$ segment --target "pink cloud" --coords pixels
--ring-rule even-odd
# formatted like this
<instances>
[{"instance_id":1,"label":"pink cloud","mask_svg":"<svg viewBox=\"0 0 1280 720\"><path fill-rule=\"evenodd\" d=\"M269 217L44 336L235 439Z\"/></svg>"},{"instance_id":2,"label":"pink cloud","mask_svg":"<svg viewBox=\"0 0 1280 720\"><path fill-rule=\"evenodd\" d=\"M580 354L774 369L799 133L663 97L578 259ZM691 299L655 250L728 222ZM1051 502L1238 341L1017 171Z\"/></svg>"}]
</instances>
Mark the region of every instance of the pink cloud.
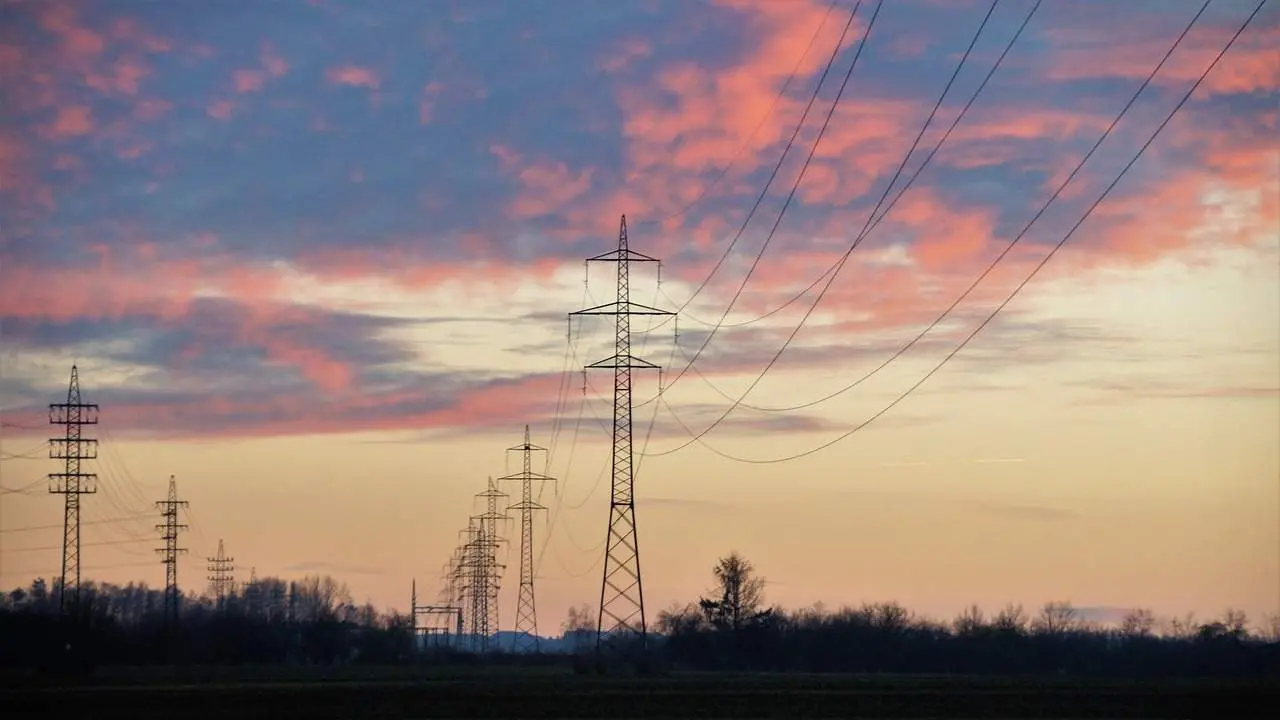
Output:
<instances>
[{"instance_id":1,"label":"pink cloud","mask_svg":"<svg viewBox=\"0 0 1280 720\"><path fill-rule=\"evenodd\" d=\"M93 131L94 125L90 109L86 106L78 105L59 108L56 118L52 124L47 128L47 133L51 136L57 138L75 137L88 134Z\"/></svg>"},{"instance_id":2,"label":"pink cloud","mask_svg":"<svg viewBox=\"0 0 1280 720\"><path fill-rule=\"evenodd\" d=\"M255 70L239 70L234 73L234 84L237 93L249 93L259 91L263 86L266 79L266 72Z\"/></svg>"},{"instance_id":3,"label":"pink cloud","mask_svg":"<svg viewBox=\"0 0 1280 720\"><path fill-rule=\"evenodd\" d=\"M429 124L434 114L435 107L439 94L443 91L444 87L441 83L433 81L425 86L423 90L423 94L419 104L419 121L421 125L425 125Z\"/></svg>"},{"instance_id":4,"label":"pink cloud","mask_svg":"<svg viewBox=\"0 0 1280 720\"><path fill-rule=\"evenodd\" d=\"M264 46L262 50L261 57L263 65L269 74L273 77L281 77L287 73L288 69L288 65L286 61L275 53L270 46Z\"/></svg>"},{"instance_id":5,"label":"pink cloud","mask_svg":"<svg viewBox=\"0 0 1280 720\"><path fill-rule=\"evenodd\" d=\"M343 66L329 69L326 74L329 82L333 84L376 89L380 86L380 80L376 73L370 69L357 66Z\"/></svg>"},{"instance_id":6,"label":"pink cloud","mask_svg":"<svg viewBox=\"0 0 1280 720\"><path fill-rule=\"evenodd\" d=\"M156 99L140 101L134 108L133 114L135 118L144 121L148 121L156 119L169 112L172 108L172 103L168 101Z\"/></svg>"},{"instance_id":7,"label":"pink cloud","mask_svg":"<svg viewBox=\"0 0 1280 720\"><path fill-rule=\"evenodd\" d=\"M602 69L607 73L617 73L632 65L636 60L650 56L653 51L652 43L642 38L630 37L610 44L607 51L600 61Z\"/></svg>"},{"instance_id":8,"label":"pink cloud","mask_svg":"<svg viewBox=\"0 0 1280 720\"><path fill-rule=\"evenodd\" d=\"M235 105L232 101L220 100L209 105L206 110L210 116L221 120L225 120L230 118L234 110Z\"/></svg>"}]
</instances>

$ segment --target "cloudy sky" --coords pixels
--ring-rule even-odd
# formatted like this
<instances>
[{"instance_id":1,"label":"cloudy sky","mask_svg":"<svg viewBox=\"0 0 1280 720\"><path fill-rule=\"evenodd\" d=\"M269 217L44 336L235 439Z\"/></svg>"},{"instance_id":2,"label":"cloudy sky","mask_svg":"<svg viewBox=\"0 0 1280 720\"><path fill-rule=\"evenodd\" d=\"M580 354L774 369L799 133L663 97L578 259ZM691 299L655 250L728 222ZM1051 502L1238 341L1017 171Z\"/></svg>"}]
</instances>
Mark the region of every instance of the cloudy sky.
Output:
<instances>
[{"instance_id":1,"label":"cloudy sky","mask_svg":"<svg viewBox=\"0 0 1280 720\"><path fill-rule=\"evenodd\" d=\"M540 627L553 633L570 605L597 601L606 516L610 376L580 368L613 352L608 318L567 322L566 313L614 299L612 268L582 260L613 248L625 213L632 247L664 262L635 268L633 300L679 312L675 322L635 317L634 352L667 369L636 378L637 508L650 613L706 590L715 558L737 548L770 580L769 598L789 606L896 599L926 613L948 616L967 604L1060 601L1211 616L1233 606L1257 616L1280 609L1280 154L1277 150L1280 4L1267 2L1219 60L1257 0L1090 2L1071 0L866 0L811 0L164 3L120 1L0 3L0 320L3 324L0 585L58 573L61 500L44 492L46 405L63 397L75 361L87 400L101 403L99 493L85 501L86 575L162 584L152 506L172 473L193 511L179 580L195 589L220 537L244 576L328 572L349 582L358 598L405 609L411 577L429 597L488 476L509 473L524 424L551 453L538 534Z\"/></svg>"}]
</instances>

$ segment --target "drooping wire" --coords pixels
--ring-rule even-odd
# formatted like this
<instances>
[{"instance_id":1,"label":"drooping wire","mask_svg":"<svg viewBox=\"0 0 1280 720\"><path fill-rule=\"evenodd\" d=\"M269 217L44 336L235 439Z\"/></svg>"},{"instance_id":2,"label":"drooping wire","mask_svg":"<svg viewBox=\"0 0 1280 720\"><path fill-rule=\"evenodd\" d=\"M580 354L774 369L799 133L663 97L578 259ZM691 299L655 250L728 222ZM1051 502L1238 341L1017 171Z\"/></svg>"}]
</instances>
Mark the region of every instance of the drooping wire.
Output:
<instances>
[{"instance_id":1,"label":"drooping wire","mask_svg":"<svg viewBox=\"0 0 1280 720\"><path fill-rule=\"evenodd\" d=\"M987 25L1000 0L994 0L928 116L889 183L868 216L868 220L853 241L850 250L856 248L889 213L940 149L984 89L1040 6L1042 0L1038 0L975 91L940 139L881 214L877 217L877 212L896 183L937 113ZM716 426L738 407L764 412L785 412L805 408L833 398L852 388L857 383L811 403L795 406L774 408L755 405L744 401L751 389L736 398L725 392L695 365L698 353L691 357L681 354L689 361L671 384L676 383L686 370L691 370L719 395L733 403L729 410L709 427L708 431ZM758 318L735 325L721 324L717 327L736 327L760 321L783 309L803 297L824 278L836 271L843 261L838 260L806 288L779 307ZM814 307L822 300L820 295ZM801 325L809 318L807 313Z\"/></svg>"},{"instance_id":2,"label":"drooping wire","mask_svg":"<svg viewBox=\"0 0 1280 720\"><path fill-rule=\"evenodd\" d=\"M708 445L708 449L725 458L749 464L772 464L790 461L811 455L834 445L869 425L898 405L931 378L948 362L969 344L1033 279L1105 200L1120 181L1137 162L1213 70L1268 1L1262 0L1255 8L1206 68L1135 154L1080 218L1001 303L950 352L921 378L891 402L864 421L836 438L808 450L782 457L763 459L744 458L727 454ZM678 422L691 434L693 433L677 418Z\"/></svg>"},{"instance_id":3,"label":"drooping wire","mask_svg":"<svg viewBox=\"0 0 1280 720\"><path fill-rule=\"evenodd\" d=\"M699 203L705 199L708 193L722 182L731 168L740 160L743 154L763 128L765 123L772 115L794 81L804 61L810 53L839 0L832 0L802 53L793 66L791 71L768 108L727 164L722 167L715 179L703 187L694 199L679 209L661 219L645 220L641 219L633 221L633 227L659 226L671 220L686 214Z\"/></svg>"},{"instance_id":4,"label":"drooping wire","mask_svg":"<svg viewBox=\"0 0 1280 720\"><path fill-rule=\"evenodd\" d=\"M829 277L826 284L782 346L737 400L714 421L700 432L692 434L689 440L673 448L654 454L658 456L672 454L697 442L709 447L703 440L704 436L724 421L759 384L794 340L823 299L859 242L856 238L840 259L835 272ZM1107 137L1137 97L1155 76L1171 54L1181 43L1204 11L1204 6L1175 40L1169 51L1135 93L1133 98L1099 140L1099 144ZM1018 236L1020 238L1058 196L1066 186L1065 181ZM1087 155L1076 168L1077 172L1087 160ZM687 428L687 424L680 420L681 426ZM674 410L668 405L668 409L675 416Z\"/></svg>"},{"instance_id":5,"label":"drooping wire","mask_svg":"<svg viewBox=\"0 0 1280 720\"><path fill-rule=\"evenodd\" d=\"M688 299L679 305L675 312L680 313L704 290L731 254L764 200L796 141L830 71L844 46L845 39L855 20L862 1L858 0L853 9L802 114L786 144L783 151L751 208L724 252L703 281L695 289ZM856 64L866 37L865 35L853 62L850 72ZM657 328L672 320L669 318L657 324ZM868 35L871 29L869 24L867 31ZM880 5L876 5L878 15Z\"/></svg>"},{"instance_id":6,"label":"drooping wire","mask_svg":"<svg viewBox=\"0 0 1280 720\"><path fill-rule=\"evenodd\" d=\"M876 229L889 214L943 147L985 89L1041 6L1043 0L1037 0L1020 25L977 87L938 141L881 213L861 235L865 236ZM838 267L838 259L806 286L780 305L759 315L746 320L721 323L720 327L730 329L749 326L767 319L786 309L806 296ZM716 326L715 322L704 320L685 311L682 316L707 327ZM956 73L964 66L966 58L962 57ZM743 405L766 412L767 409ZM862 242L860 237L854 242ZM944 89L943 98L947 95Z\"/></svg>"},{"instance_id":7,"label":"drooping wire","mask_svg":"<svg viewBox=\"0 0 1280 720\"><path fill-rule=\"evenodd\" d=\"M800 171L769 233L734 295L722 314L721 323L729 315L761 261L797 191L828 128L835 111L843 97L845 91L873 29L876 20L883 5L883 0L878 3L852 61L845 75ZM675 385L685 374L707 348L719 329L718 325L712 328L687 365L667 384L668 388ZM854 21L851 14L850 24Z\"/></svg>"}]
</instances>

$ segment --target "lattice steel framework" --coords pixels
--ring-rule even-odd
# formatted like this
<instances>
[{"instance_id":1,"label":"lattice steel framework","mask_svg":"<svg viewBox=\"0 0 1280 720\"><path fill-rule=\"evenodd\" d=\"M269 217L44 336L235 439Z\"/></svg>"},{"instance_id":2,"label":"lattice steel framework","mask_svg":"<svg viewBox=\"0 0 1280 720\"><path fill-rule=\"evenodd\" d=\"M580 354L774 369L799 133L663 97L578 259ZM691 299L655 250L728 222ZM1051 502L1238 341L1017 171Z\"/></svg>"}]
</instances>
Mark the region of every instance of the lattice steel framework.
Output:
<instances>
[{"instance_id":1,"label":"lattice steel framework","mask_svg":"<svg viewBox=\"0 0 1280 720\"><path fill-rule=\"evenodd\" d=\"M660 366L632 355L630 321L632 315L670 316L671 312L630 302L630 264L638 262L660 262L654 258L629 249L626 219L624 214L621 219L617 250L591 258L587 262L616 262L616 298L614 302L574 312L569 315L614 315L616 335L614 355L586 366L586 368L608 368L614 370L614 391L612 441L612 485L597 629L596 656L602 662L617 659L635 660L646 652L647 631L634 500L634 476L632 402L632 369L660 369Z\"/></svg>"},{"instance_id":2,"label":"lattice steel framework","mask_svg":"<svg viewBox=\"0 0 1280 720\"><path fill-rule=\"evenodd\" d=\"M161 532L161 538L165 543L164 548L157 548L155 552L163 554L162 562L166 569L166 581L164 595L164 615L166 624L171 631L178 622L180 597L177 578L178 556L186 553L188 549L178 547L179 533L188 529L188 525L178 522L179 509L186 507L189 503L178 499L175 476L171 475L169 479L167 500L155 502L164 521L154 527Z\"/></svg>"},{"instance_id":3,"label":"lattice steel framework","mask_svg":"<svg viewBox=\"0 0 1280 720\"><path fill-rule=\"evenodd\" d=\"M544 506L535 502L533 495L533 483L555 482L555 478L532 470L533 452L547 452L546 448L531 444L529 426L525 425L523 444L507 449L522 452L522 469L520 473L503 476L498 480L517 481L521 482L521 501L506 508L520 511L521 530L520 549L520 568L515 630L512 646L514 652L538 652L540 648L537 625L534 585L533 530L533 512L547 510Z\"/></svg>"},{"instance_id":4,"label":"lattice steel framework","mask_svg":"<svg viewBox=\"0 0 1280 720\"><path fill-rule=\"evenodd\" d=\"M481 636L481 651L488 651L491 636L500 630L498 597L500 589L502 572L506 567L498 562L497 549L505 540L498 532L498 522L511 519L505 512L499 510L499 501L510 497L498 488L494 478L489 477L485 491L477 494L485 503L485 511L474 518L479 531L476 546L478 574L475 581L482 597L483 620Z\"/></svg>"},{"instance_id":5,"label":"lattice steel framework","mask_svg":"<svg viewBox=\"0 0 1280 720\"><path fill-rule=\"evenodd\" d=\"M215 599L216 603L219 608L223 607L234 586L234 557L228 557L225 553L223 540L219 538L216 556L207 558L207 564L209 587L209 592Z\"/></svg>"},{"instance_id":6,"label":"lattice steel framework","mask_svg":"<svg viewBox=\"0 0 1280 720\"><path fill-rule=\"evenodd\" d=\"M98 404L82 402L77 365L72 365L66 402L49 405L49 423L64 427L62 438L50 438L50 458L64 460L63 472L49 474L49 493L64 495L64 528L59 595L60 615L65 619L74 608L78 610L81 598L81 515L81 496L96 493L97 474L83 472L82 462L96 459L98 455L98 440L83 436L83 426L98 424Z\"/></svg>"}]
</instances>

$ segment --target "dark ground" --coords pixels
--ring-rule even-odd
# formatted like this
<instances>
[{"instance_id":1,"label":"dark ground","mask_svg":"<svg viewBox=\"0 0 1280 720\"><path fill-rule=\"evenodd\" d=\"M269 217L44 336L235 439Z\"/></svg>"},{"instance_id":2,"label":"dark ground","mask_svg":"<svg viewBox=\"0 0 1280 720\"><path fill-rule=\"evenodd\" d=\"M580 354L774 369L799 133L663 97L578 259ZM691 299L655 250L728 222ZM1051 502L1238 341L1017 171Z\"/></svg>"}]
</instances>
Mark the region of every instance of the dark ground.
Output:
<instances>
[{"instance_id":1,"label":"dark ground","mask_svg":"<svg viewBox=\"0 0 1280 720\"><path fill-rule=\"evenodd\" d=\"M672 674L655 677L578 677L562 669L494 669L348 668L340 669L238 668L209 669L119 668L97 670L91 681L60 682L13 674L0 676L0 717L75 717L186 720L201 718L417 718L440 717L549 718L791 718L810 717L1195 718L1266 717L1280 699L1275 683L1207 680L1132 681L904 676Z\"/></svg>"}]
</instances>

